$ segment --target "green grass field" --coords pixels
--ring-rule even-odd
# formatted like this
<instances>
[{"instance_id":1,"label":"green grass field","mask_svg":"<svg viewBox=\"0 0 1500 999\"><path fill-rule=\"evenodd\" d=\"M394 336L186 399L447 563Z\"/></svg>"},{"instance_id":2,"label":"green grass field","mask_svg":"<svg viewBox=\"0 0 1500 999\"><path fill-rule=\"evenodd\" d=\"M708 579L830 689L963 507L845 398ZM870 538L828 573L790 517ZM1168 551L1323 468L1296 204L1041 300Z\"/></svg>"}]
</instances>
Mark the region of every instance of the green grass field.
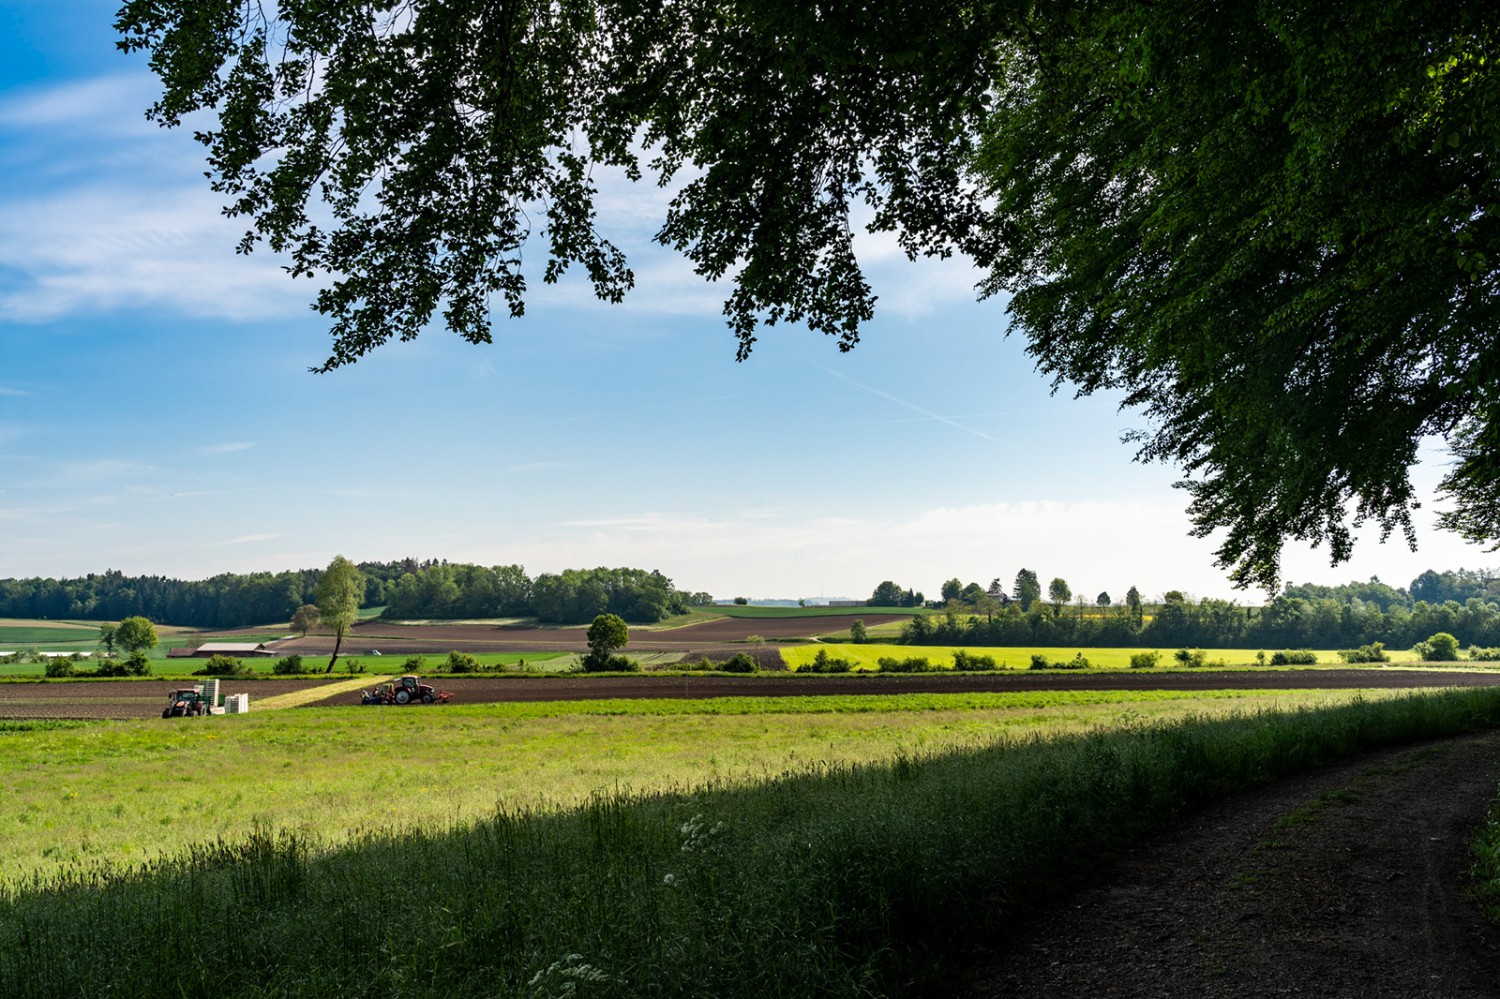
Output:
<instances>
[{"instance_id":1,"label":"green grass field","mask_svg":"<svg viewBox=\"0 0 1500 999\"><path fill-rule=\"evenodd\" d=\"M1014 669L1027 669L1033 654L1043 655L1051 662L1070 660L1080 652L1094 668L1129 668L1131 656L1150 649L1129 648L1015 647L992 648L961 646L931 646L824 643L782 648L782 656L790 669L796 670L812 662L820 649L826 650L830 657L849 659L857 669L876 670L881 657L907 658L925 657L936 666L951 667L953 653L958 647L972 653L992 656L998 666ZM1230 666L1255 664L1257 650L1235 649L1231 650L1206 650L1209 662L1223 661ZM1319 664L1344 665L1335 650L1317 651ZM1393 664L1415 662L1417 657L1409 651L1389 650ZM1161 667L1173 667L1175 649L1159 649ZM1268 657L1274 650L1265 650Z\"/></svg>"},{"instance_id":2,"label":"green grass field","mask_svg":"<svg viewBox=\"0 0 1500 999\"><path fill-rule=\"evenodd\" d=\"M781 772L882 760L1144 721L1269 707L1344 703L1357 692L1215 692L1207 694L1156 691L713 699L454 705L419 711L375 711L358 707L303 709L207 719L69 724L0 723L0 770L8 774L8 806L0 815L0 887L96 862L126 866L219 838L242 839L256 830L288 830L318 843L337 844L370 830L439 827L493 814L498 804L513 809L575 806L594 795L684 789L709 783L750 784Z\"/></svg>"},{"instance_id":3,"label":"green grass field","mask_svg":"<svg viewBox=\"0 0 1500 999\"><path fill-rule=\"evenodd\" d=\"M0 648L15 650L38 646L50 646L54 644L92 648L97 643L98 633L94 630L75 628L20 626L0 626Z\"/></svg>"},{"instance_id":4,"label":"green grass field","mask_svg":"<svg viewBox=\"0 0 1500 999\"><path fill-rule=\"evenodd\" d=\"M187 724L0 725L0 763L15 786L0 826L0 995L26 997L506 996L681 999L949 994L974 947L1009 931L1034 905L1190 809L1244 787L1374 748L1500 725L1500 689L1397 695L1327 692L1310 708L1305 695L1057 698L1037 702L892 698L881 710L852 712L836 697L815 711L793 701L696 704L533 705L385 713L364 709L296 710Z\"/></svg>"}]
</instances>

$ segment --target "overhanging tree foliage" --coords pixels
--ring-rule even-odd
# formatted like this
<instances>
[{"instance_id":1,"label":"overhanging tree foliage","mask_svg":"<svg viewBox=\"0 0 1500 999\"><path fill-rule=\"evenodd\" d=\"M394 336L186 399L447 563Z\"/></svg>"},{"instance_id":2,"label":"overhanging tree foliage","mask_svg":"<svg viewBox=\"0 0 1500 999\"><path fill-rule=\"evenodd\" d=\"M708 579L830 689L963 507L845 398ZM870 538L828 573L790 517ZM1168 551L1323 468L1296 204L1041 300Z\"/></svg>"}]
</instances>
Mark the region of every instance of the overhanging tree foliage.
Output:
<instances>
[{"instance_id":1,"label":"overhanging tree foliage","mask_svg":"<svg viewBox=\"0 0 1500 999\"><path fill-rule=\"evenodd\" d=\"M475 343L491 339L490 299L498 293L513 317L524 311L523 247L534 238L545 250L544 281L580 265L602 299L618 300L633 282L626 260L595 225L595 166L682 183L657 234L710 278L733 278L725 310L744 359L762 322L800 321L852 347L875 304L851 247L856 215L898 235L908 254L963 252L991 273L983 291L1011 295L1009 310L1042 371L1084 393L1115 389L1148 417L1139 456L1183 466L1197 534L1223 532L1218 556L1240 583L1274 586L1286 537L1326 543L1335 562L1351 554L1352 527L1366 520L1411 538L1409 469L1425 436L1446 439L1459 461L1444 482L1456 505L1444 523L1472 539L1500 540L1500 427L1496 427L1497 140L1496 17L1488 6L1412 0L1305 5L1094 2L1061 5L753 0L660 4L643 0L414 0L397 8L348 0L263 6L230 0L130 0L118 15L123 48L147 50L165 88L151 114L168 125L209 106L218 117L201 131L213 184L249 227L242 250L262 241L289 256L293 273L331 275L316 304L334 323L330 370L391 339L411 339L440 311L448 328Z\"/></svg>"}]
</instances>

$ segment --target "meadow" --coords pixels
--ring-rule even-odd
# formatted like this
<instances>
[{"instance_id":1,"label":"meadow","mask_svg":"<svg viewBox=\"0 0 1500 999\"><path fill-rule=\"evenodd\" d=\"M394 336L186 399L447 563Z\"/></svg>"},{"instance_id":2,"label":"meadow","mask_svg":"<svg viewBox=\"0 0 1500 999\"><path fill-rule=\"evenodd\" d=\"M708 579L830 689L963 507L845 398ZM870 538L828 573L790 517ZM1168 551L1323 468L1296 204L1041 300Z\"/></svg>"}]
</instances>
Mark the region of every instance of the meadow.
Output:
<instances>
[{"instance_id":1,"label":"meadow","mask_svg":"<svg viewBox=\"0 0 1500 999\"><path fill-rule=\"evenodd\" d=\"M272 711L207 719L96 723L11 723L0 730L0 770L8 774L9 800L0 815L0 887L47 878L81 864L125 867L219 838L241 840L256 830L286 830L319 844L337 844L374 830L406 831L478 819L506 809L547 810L575 806L599 794L680 791L708 783L752 783L788 771L857 764L1156 720L1276 707L1342 704L1360 695L1354 691L1217 692L1074 692L871 695L793 698L729 698L701 701L640 700L452 705L430 710L386 711L355 707Z\"/></svg>"},{"instance_id":2,"label":"meadow","mask_svg":"<svg viewBox=\"0 0 1500 999\"><path fill-rule=\"evenodd\" d=\"M187 726L152 723L0 729L6 771L25 781L30 841L91 840L90 852L61 868L11 881L0 901L0 994L186 996L886 996L932 988L962 949L1001 933L1038 900L1195 804L1274 776L1377 747L1500 724L1500 689L1388 697L1317 695L1324 706L1267 710L1263 698L1113 698L957 706L932 697L851 714L761 703L697 705L541 705L389 715L367 728L349 711L290 711ZM125 875L93 867L93 841L109 823L134 832ZM194 834L163 855L161 843L221 794L215 828L246 817L249 833ZM455 798L476 781L491 798L487 812L470 817ZM562 769L504 779L496 769L507 757ZM423 812L411 828L379 813L393 797ZM108 801L111 788L154 804L137 815L124 800ZM548 782L582 768L590 774L567 790ZM1020 720L1012 737L995 739L1005 715ZM27 834L8 834L6 849L25 848Z\"/></svg>"},{"instance_id":3,"label":"meadow","mask_svg":"<svg viewBox=\"0 0 1500 999\"><path fill-rule=\"evenodd\" d=\"M1154 650L1138 648L1016 647L994 647L875 644L846 644L822 643L782 648L781 654L789 669L797 670L811 663L821 648L831 657L848 659L858 670L876 670L881 657L897 658L925 657L935 666L946 668L953 666L953 652L960 649L973 654L993 656L998 668L1025 669L1029 667L1031 656L1037 654L1045 656L1049 662L1069 662L1080 652L1093 668L1129 668L1131 656ZM1209 662L1222 661L1230 666L1256 664L1256 654L1263 651L1269 657L1274 650L1232 649L1205 650ZM1345 665L1335 650L1317 650L1319 665ZM1416 662L1416 656L1409 650L1388 650L1393 664ZM1177 649L1155 649L1159 653L1161 667L1176 666L1174 655Z\"/></svg>"}]
</instances>

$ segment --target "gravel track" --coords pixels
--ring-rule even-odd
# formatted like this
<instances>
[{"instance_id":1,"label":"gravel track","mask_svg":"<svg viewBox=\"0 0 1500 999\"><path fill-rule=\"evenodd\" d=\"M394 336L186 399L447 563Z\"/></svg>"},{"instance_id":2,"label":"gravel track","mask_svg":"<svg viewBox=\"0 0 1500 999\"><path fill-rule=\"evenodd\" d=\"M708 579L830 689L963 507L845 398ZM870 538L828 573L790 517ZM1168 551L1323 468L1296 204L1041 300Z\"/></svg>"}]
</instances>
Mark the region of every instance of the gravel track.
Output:
<instances>
[{"instance_id":1,"label":"gravel track","mask_svg":"<svg viewBox=\"0 0 1500 999\"><path fill-rule=\"evenodd\" d=\"M1069 996L1174 999L1252 999L1282 995L1404 999L1493 999L1500 996L1500 928L1488 923L1467 895L1469 838L1495 796L1500 773L1500 731L1379 752L1269 784L1216 803L1089 875L1086 888L1059 895L1049 909L1032 915L1001 946L975 954L969 968L954 973L971 984L944 992L970 999L1038 999Z\"/></svg>"}]
</instances>

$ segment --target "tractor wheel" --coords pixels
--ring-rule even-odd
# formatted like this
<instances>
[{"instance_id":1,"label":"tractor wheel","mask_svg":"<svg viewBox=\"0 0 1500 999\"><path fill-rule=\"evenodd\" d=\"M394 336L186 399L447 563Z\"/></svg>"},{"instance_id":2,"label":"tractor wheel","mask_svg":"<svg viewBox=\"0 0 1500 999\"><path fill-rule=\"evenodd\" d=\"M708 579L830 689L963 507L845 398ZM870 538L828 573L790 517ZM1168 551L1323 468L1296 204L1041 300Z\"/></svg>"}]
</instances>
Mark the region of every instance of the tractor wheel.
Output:
<instances>
[{"instance_id":1,"label":"tractor wheel","mask_svg":"<svg viewBox=\"0 0 1500 999\"><path fill-rule=\"evenodd\" d=\"M400 689L395 694L396 703L403 705L409 703L411 695L409 691L405 689Z\"/></svg>"},{"instance_id":2,"label":"tractor wheel","mask_svg":"<svg viewBox=\"0 0 1500 999\"><path fill-rule=\"evenodd\" d=\"M170 707L163 710L162 715L163 718L170 718L172 709Z\"/></svg>"},{"instance_id":3,"label":"tractor wheel","mask_svg":"<svg viewBox=\"0 0 1500 999\"><path fill-rule=\"evenodd\" d=\"M424 693L421 698L422 703L426 704L430 704L434 702L436 697L431 693Z\"/></svg>"}]
</instances>

